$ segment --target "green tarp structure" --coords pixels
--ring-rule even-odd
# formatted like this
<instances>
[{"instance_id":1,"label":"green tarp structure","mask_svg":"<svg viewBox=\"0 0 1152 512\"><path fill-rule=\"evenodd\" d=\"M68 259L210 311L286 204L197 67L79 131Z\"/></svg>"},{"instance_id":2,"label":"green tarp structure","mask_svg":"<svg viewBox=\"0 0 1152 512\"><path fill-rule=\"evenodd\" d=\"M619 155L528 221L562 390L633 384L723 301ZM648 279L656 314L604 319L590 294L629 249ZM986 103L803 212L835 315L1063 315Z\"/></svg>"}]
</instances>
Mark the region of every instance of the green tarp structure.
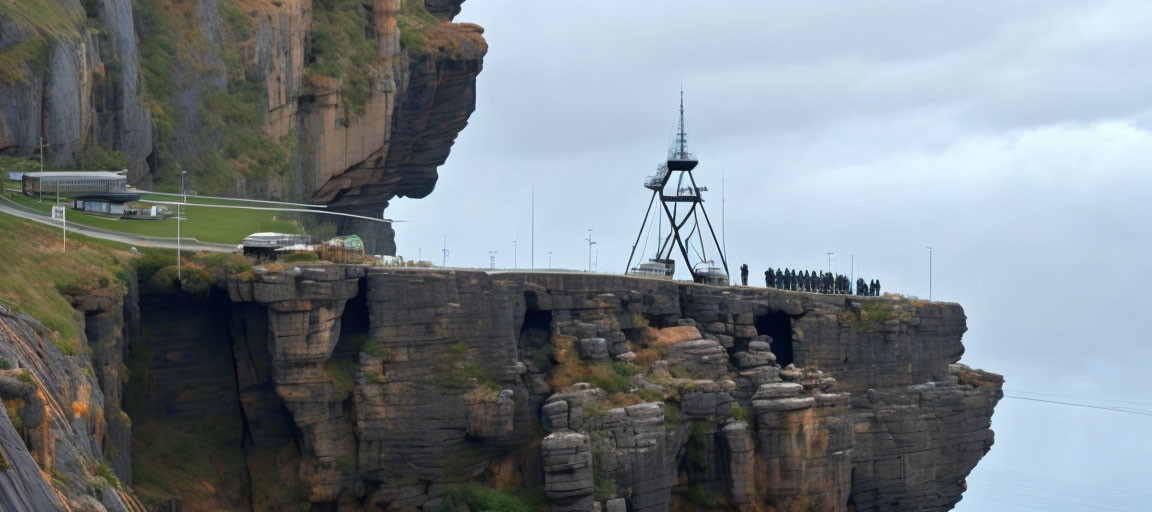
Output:
<instances>
[{"instance_id":1,"label":"green tarp structure","mask_svg":"<svg viewBox=\"0 0 1152 512\"><path fill-rule=\"evenodd\" d=\"M352 249L358 249L363 250L364 246L362 239L356 235L348 235L346 236L336 237L328 241L327 244L331 246L342 247Z\"/></svg>"}]
</instances>

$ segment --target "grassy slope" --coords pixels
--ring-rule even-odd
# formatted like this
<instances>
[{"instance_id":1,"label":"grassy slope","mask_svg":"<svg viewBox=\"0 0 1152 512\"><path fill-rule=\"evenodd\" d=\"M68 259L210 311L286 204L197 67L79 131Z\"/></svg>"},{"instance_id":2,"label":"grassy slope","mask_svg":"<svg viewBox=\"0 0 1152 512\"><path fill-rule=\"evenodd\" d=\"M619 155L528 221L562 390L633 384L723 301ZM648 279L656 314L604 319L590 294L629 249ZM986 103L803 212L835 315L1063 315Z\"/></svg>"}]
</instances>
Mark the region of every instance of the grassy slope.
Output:
<instances>
[{"instance_id":1,"label":"grassy slope","mask_svg":"<svg viewBox=\"0 0 1152 512\"><path fill-rule=\"evenodd\" d=\"M69 237L68 251L61 251L61 239L59 231L0 213L0 303L11 310L27 313L55 332L51 339L65 354L76 354L79 348L78 335L80 316L71 306L64 292L94 292L120 293L124 284L117 274L121 273L131 257L122 245L104 242L83 237Z\"/></svg>"},{"instance_id":2,"label":"grassy slope","mask_svg":"<svg viewBox=\"0 0 1152 512\"><path fill-rule=\"evenodd\" d=\"M255 232L268 231L298 233L303 232L301 227L293 218L293 213L256 210L240 210L216 208L198 208L190 205L185 211L186 221L182 222L181 236L196 239L203 242L237 244L246 236ZM67 214L69 222L141 235L160 237L176 237L176 219L154 220L127 220L110 218L69 210ZM19 204L45 213L50 212L55 198L45 197L43 203L21 194L5 193L6 197ZM268 204L212 200L189 197L189 203L266 207ZM180 200L169 196L152 196L144 195L144 199L163 201Z\"/></svg>"}]
</instances>

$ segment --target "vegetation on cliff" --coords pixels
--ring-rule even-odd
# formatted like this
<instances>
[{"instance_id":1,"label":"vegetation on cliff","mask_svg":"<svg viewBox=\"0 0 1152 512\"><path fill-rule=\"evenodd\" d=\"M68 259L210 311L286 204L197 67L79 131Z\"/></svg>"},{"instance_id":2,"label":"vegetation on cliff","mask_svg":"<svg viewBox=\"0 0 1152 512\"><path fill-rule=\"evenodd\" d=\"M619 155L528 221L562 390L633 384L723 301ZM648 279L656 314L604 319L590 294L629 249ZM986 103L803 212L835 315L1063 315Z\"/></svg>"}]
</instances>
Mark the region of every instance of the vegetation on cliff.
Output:
<instances>
[{"instance_id":1,"label":"vegetation on cliff","mask_svg":"<svg viewBox=\"0 0 1152 512\"><path fill-rule=\"evenodd\" d=\"M52 41L61 36L77 37L84 29L82 12L71 11L55 0L21 0L17 2L0 2L0 16L12 20L30 36L7 50L0 50L0 82L10 86L27 84L26 70L41 76L46 70L48 58L48 50Z\"/></svg>"},{"instance_id":2,"label":"vegetation on cliff","mask_svg":"<svg viewBox=\"0 0 1152 512\"><path fill-rule=\"evenodd\" d=\"M238 0L220 0L217 5L221 28L218 34L208 34L198 18L195 2L176 2L172 0L136 0L134 4L147 105L152 114L156 137L157 168L153 170L157 189L178 190L180 171L188 171L194 188L205 194L237 194L237 177L254 182L279 182L290 167L293 137L276 140L265 132L265 124L269 103L264 81L248 79L246 68L252 56L246 54L254 33L254 21ZM203 91L189 89L181 84L201 83ZM196 20L190 24L178 20ZM215 36L223 40L213 44Z\"/></svg>"},{"instance_id":3,"label":"vegetation on cliff","mask_svg":"<svg viewBox=\"0 0 1152 512\"><path fill-rule=\"evenodd\" d=\"M51 333L47 336L65 354L79 353L79 330L82 315L72 307L68 297L89 294L120 294L124 291L125 268L131 256L122 245L69 234L67 251L62 251L62 239L60 231L5 215L0 215L0 261L5 262L0 267L0 304L9 310L26 313L41 322Z\"/></svg>"},{"instance_id":4,"label":"vegetation on cliff","mask_svg":"<svg viewBox=\"0 0 1152 512\"><path fill-rule=\"evenodd\" d=\"M325 89L326 78L334 80L338 85L346 116L350 119L364 114L365 105L372 92L372 86L385 61L380 54L377 36L369 18L365 16L365 9L362 0L317 0L314 5L312 35L312 56L314 60L305 69L305 76L309 78L314 88Z\"/></svg>"}]
</instances>

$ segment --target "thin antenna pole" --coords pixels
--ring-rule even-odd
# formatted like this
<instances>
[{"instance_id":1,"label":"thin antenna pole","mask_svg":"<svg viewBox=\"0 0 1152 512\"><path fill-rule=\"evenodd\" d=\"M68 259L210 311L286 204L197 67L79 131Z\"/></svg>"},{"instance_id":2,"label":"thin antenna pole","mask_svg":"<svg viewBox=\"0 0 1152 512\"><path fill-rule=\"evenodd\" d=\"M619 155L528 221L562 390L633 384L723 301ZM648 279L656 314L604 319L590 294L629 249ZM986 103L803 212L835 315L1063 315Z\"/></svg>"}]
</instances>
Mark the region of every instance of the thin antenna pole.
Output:
<instances>
[{"instance_id":1,"label":"thin antenna pole","mask_svg":"<svg viewBox=\"0 0 1152 512\"><path fill-rule=\"evenodd\" d=\"M531 220L530 224L531 228L530 245L530 268L534 270L534 236L535 232L534 227L534 216L535 212L534 205L534 185L531 190Z\"/></svg>"},{"instance_id":2,"label":"thin antenna pole","mask_svg":"<svg viewBox=\"0 0 1152 512\"><path fill-rule=\"evenodd\" d=\"M929 246L927 248L929 251L929 301L932 301L932 293L933 261L933 247Z\"/></svg>"},{"instance_id":3,"label":"thin antenna pole","mask_svg":"<svg viewBox=\"0 0 1152 512\"><path fill-rule=\"evenodd\" d=\"M722 244L723 248L722 255L722 259L726 259L727 254L726 239L726 199L725 166L722 164ZM732 279L730 275L729 279L730 283Z\"/></svg>"}]
</instances>

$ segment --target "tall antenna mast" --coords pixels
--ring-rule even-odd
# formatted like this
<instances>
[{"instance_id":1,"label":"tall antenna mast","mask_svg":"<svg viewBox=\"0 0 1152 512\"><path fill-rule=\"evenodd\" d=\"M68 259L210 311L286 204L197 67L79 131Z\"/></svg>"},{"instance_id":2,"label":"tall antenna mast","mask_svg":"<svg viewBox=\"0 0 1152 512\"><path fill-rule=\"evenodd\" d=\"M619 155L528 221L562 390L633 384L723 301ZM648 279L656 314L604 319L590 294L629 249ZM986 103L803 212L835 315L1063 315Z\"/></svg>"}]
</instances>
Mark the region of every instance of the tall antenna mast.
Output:
<instances>
[{"instance_id":1,"label":"tall antenna mast","mask_svg":"<svg viewBox=\"0 0 1152 512\"><path fill-rule=\"evenodd\" d=\"M690 160L687 148L687 138L685 118L684 97L684 92L681 88L680 96L679 114L677 132L677 138L670 159L681 160Z\"/></svg>"},{"instance_id":2,"label":"tall antenna mast","mask_svg":"<svg viewBox=\"0 0 1152 512\"><path fill-rule=\"evenodd\" d=\"M679 254L695 282L726 285L730 282L725 250L715 233L705 208L702 193L708 190L697 183L692 172L699 163L695 155L688 151L683 88L681 88L675 141L669 147L666 161L658 165L656 174L648 177L643 185L652 192L649 209L646 213L627 265L628 274L671 278L675 272L674 250L679 249ZM668 240L662 240L655 257L632 268L636 247L645 229L651 208L657 198L661 201L658 211L665 215L656 220L659 232L666 221L670 225ZM715 248L719 261L709 260L707 252ZM697 237L699 247L692 246L692 237ZM690 247L696 257L690 255ZM707 235L711 244L705 241ZM672 180L674 172L677 179ZM686 207L680 208L681 202Z\"/></svg>"}]
</instances>

